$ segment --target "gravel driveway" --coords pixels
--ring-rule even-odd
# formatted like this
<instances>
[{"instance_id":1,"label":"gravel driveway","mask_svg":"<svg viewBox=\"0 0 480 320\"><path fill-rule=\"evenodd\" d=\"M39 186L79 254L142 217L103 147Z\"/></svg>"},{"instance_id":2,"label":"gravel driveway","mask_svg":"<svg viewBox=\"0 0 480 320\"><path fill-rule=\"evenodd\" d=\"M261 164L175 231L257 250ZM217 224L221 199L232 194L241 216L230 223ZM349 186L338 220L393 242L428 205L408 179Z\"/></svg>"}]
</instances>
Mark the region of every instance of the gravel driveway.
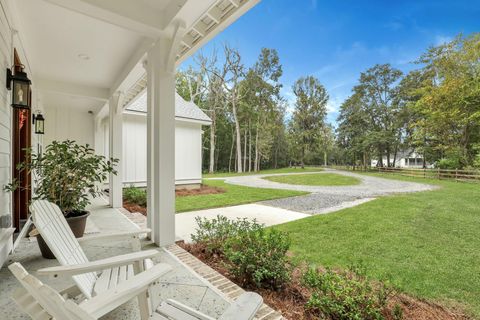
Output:
<instances>
[{"instance_id":1,"label":"gravel driveway","mask_svg":"<svg viewBox=\"0 0 480 320\"><path fill-rule=\"evenodd\" d=\"M381 178L357 174L351 172L328 169L320 172L300 173L265 174L245 176L240 176L220 178L213 179L223 179L226 183L250 187L293 190L311 192L309 195L266 201L261 202L261 204L312 214L326 213L360 204L373 199L378 196L396 193L403 193L433 190L438 187L432 185ZM311 186L284 184L263 179L264 177L271 176L306 174L322 174L324 173L334 173L347 176L355 177L361 180L361 184L350 186Z\"/></svg>"}]
</instances>

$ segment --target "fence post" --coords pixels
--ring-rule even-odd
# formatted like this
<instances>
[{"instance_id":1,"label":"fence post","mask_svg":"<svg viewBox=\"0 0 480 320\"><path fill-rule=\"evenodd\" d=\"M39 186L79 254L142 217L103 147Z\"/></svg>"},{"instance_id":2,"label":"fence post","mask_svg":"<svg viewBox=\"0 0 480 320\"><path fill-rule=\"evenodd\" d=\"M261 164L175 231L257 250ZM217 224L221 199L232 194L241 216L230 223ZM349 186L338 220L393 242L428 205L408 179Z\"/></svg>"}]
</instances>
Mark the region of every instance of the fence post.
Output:
<instances>
[{"instance_id":1,"label":"fence post","mask_svg":"<svg viewBox=\"0 0 480 320\"><path fill-rule=\"evenodd\" d=\"M440 168L437 168L437 177L439 181L440 179Z\"/></svg>"}]
</instances>

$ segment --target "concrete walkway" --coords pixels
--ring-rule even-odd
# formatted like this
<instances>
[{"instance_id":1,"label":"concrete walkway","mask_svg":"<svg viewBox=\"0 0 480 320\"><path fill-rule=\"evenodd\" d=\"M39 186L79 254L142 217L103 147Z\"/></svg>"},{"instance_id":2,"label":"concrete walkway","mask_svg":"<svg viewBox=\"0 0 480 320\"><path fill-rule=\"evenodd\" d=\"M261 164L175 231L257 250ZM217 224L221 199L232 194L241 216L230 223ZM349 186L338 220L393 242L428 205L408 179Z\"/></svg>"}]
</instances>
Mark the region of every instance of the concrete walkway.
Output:
<instances>
[{"instance_id":1,"label":"concrete walkway","mask_svg":"<svg viewBox=\"0 0 480 320\"><path fill-rule=\"evenodd\" d=\"M176 235L179 240L191 241L190 235L197 229L196 217L200 217L212 219L219 215L225 216L230 219L234 220L238 218L242 219L246 218L250 220L256 219L257 222L269 226L280 224L304 218L310 216L307 214L293 211L254 203L255 204L250 204L234 206L219 208L195 211L176 214Z\"/></svg>"}]
</instances>

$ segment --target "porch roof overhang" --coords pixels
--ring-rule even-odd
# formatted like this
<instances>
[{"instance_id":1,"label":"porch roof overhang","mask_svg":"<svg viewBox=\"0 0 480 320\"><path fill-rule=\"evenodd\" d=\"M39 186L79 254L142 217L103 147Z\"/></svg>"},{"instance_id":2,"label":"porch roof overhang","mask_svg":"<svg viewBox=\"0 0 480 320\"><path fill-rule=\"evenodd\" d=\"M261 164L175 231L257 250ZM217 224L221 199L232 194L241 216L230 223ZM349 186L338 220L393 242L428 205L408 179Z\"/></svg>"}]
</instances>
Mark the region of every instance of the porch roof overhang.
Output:
<instances>
[{"instance_id":1,"label":"porch roof overhang","mask_svg":"<svg viewBox=\"0 0 480 320\"><path fill-rule=\"evenodd\" d=\"M173 53L176 65L180 64L216 35L260 1L256 0L75 0L6 0L14 15L12 28L17 31L17 36L28 55L27 63L32 71L33 84L40 93L38 103L45 105L56 104L63 104L82 107L102 117L108 114L105 105L108 98L118 91L124 92L124 107L146 88L145 72L141 63L147 52L159 37L173 38L180 23L185 31L181 37L179 51Z\"/></svg>"}]
</instances>

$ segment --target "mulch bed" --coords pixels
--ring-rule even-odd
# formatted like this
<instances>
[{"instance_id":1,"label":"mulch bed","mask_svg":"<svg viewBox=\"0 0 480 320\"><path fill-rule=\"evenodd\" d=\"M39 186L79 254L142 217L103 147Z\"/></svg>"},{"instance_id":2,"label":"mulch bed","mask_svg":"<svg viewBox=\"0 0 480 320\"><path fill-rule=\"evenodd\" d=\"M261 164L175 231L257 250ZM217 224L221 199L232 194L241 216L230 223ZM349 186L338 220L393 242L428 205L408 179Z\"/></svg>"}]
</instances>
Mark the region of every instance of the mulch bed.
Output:
<instances>
[{"instance_id":1,"label":"mulch bed","mask_svg":"<svg viewBox=\"0 0 480 320\"><path fill-rule=\"evenodd\" d=\"M310 290L300 285L300 280L303 272L301 268L297 268L293 271L292 280L284 289L278 291L254 288L244 288L247 290L256 292L262 296L266 304L281 312L285 318L295 320L302 319L309 320L319 318L303 308L310 295ZM400 305L403 311L403 320L467 320L472 319L460 310L452 309L447 308L436 303L414 298L405 294L397 293L390 298L384 314L386 320L394 320L391 314L393 309L396 304ZM177 242L178 245L232 281L241 286L236 280L228 271L223 260L220 256L212 256L206 253L203 246L199 244L187 244L183 242Z\"/></svg>"},{"instance_id":2,"label":"mulch bed","mask_svg":"<svg viewBox=\"0 0 480 320\"><path fill-rule=\"evenodd\" d=\"M226 190L222 188L205 185L201 185L201 187L192 189L177 189L175 192L176 197L192 196L201 195L216 194L220 194L226 192ZM123 207L130 212L139 212L146 216L147 214L147 208L143 206L125 201L124 200Z\"/></svg>"}]
</instances>

